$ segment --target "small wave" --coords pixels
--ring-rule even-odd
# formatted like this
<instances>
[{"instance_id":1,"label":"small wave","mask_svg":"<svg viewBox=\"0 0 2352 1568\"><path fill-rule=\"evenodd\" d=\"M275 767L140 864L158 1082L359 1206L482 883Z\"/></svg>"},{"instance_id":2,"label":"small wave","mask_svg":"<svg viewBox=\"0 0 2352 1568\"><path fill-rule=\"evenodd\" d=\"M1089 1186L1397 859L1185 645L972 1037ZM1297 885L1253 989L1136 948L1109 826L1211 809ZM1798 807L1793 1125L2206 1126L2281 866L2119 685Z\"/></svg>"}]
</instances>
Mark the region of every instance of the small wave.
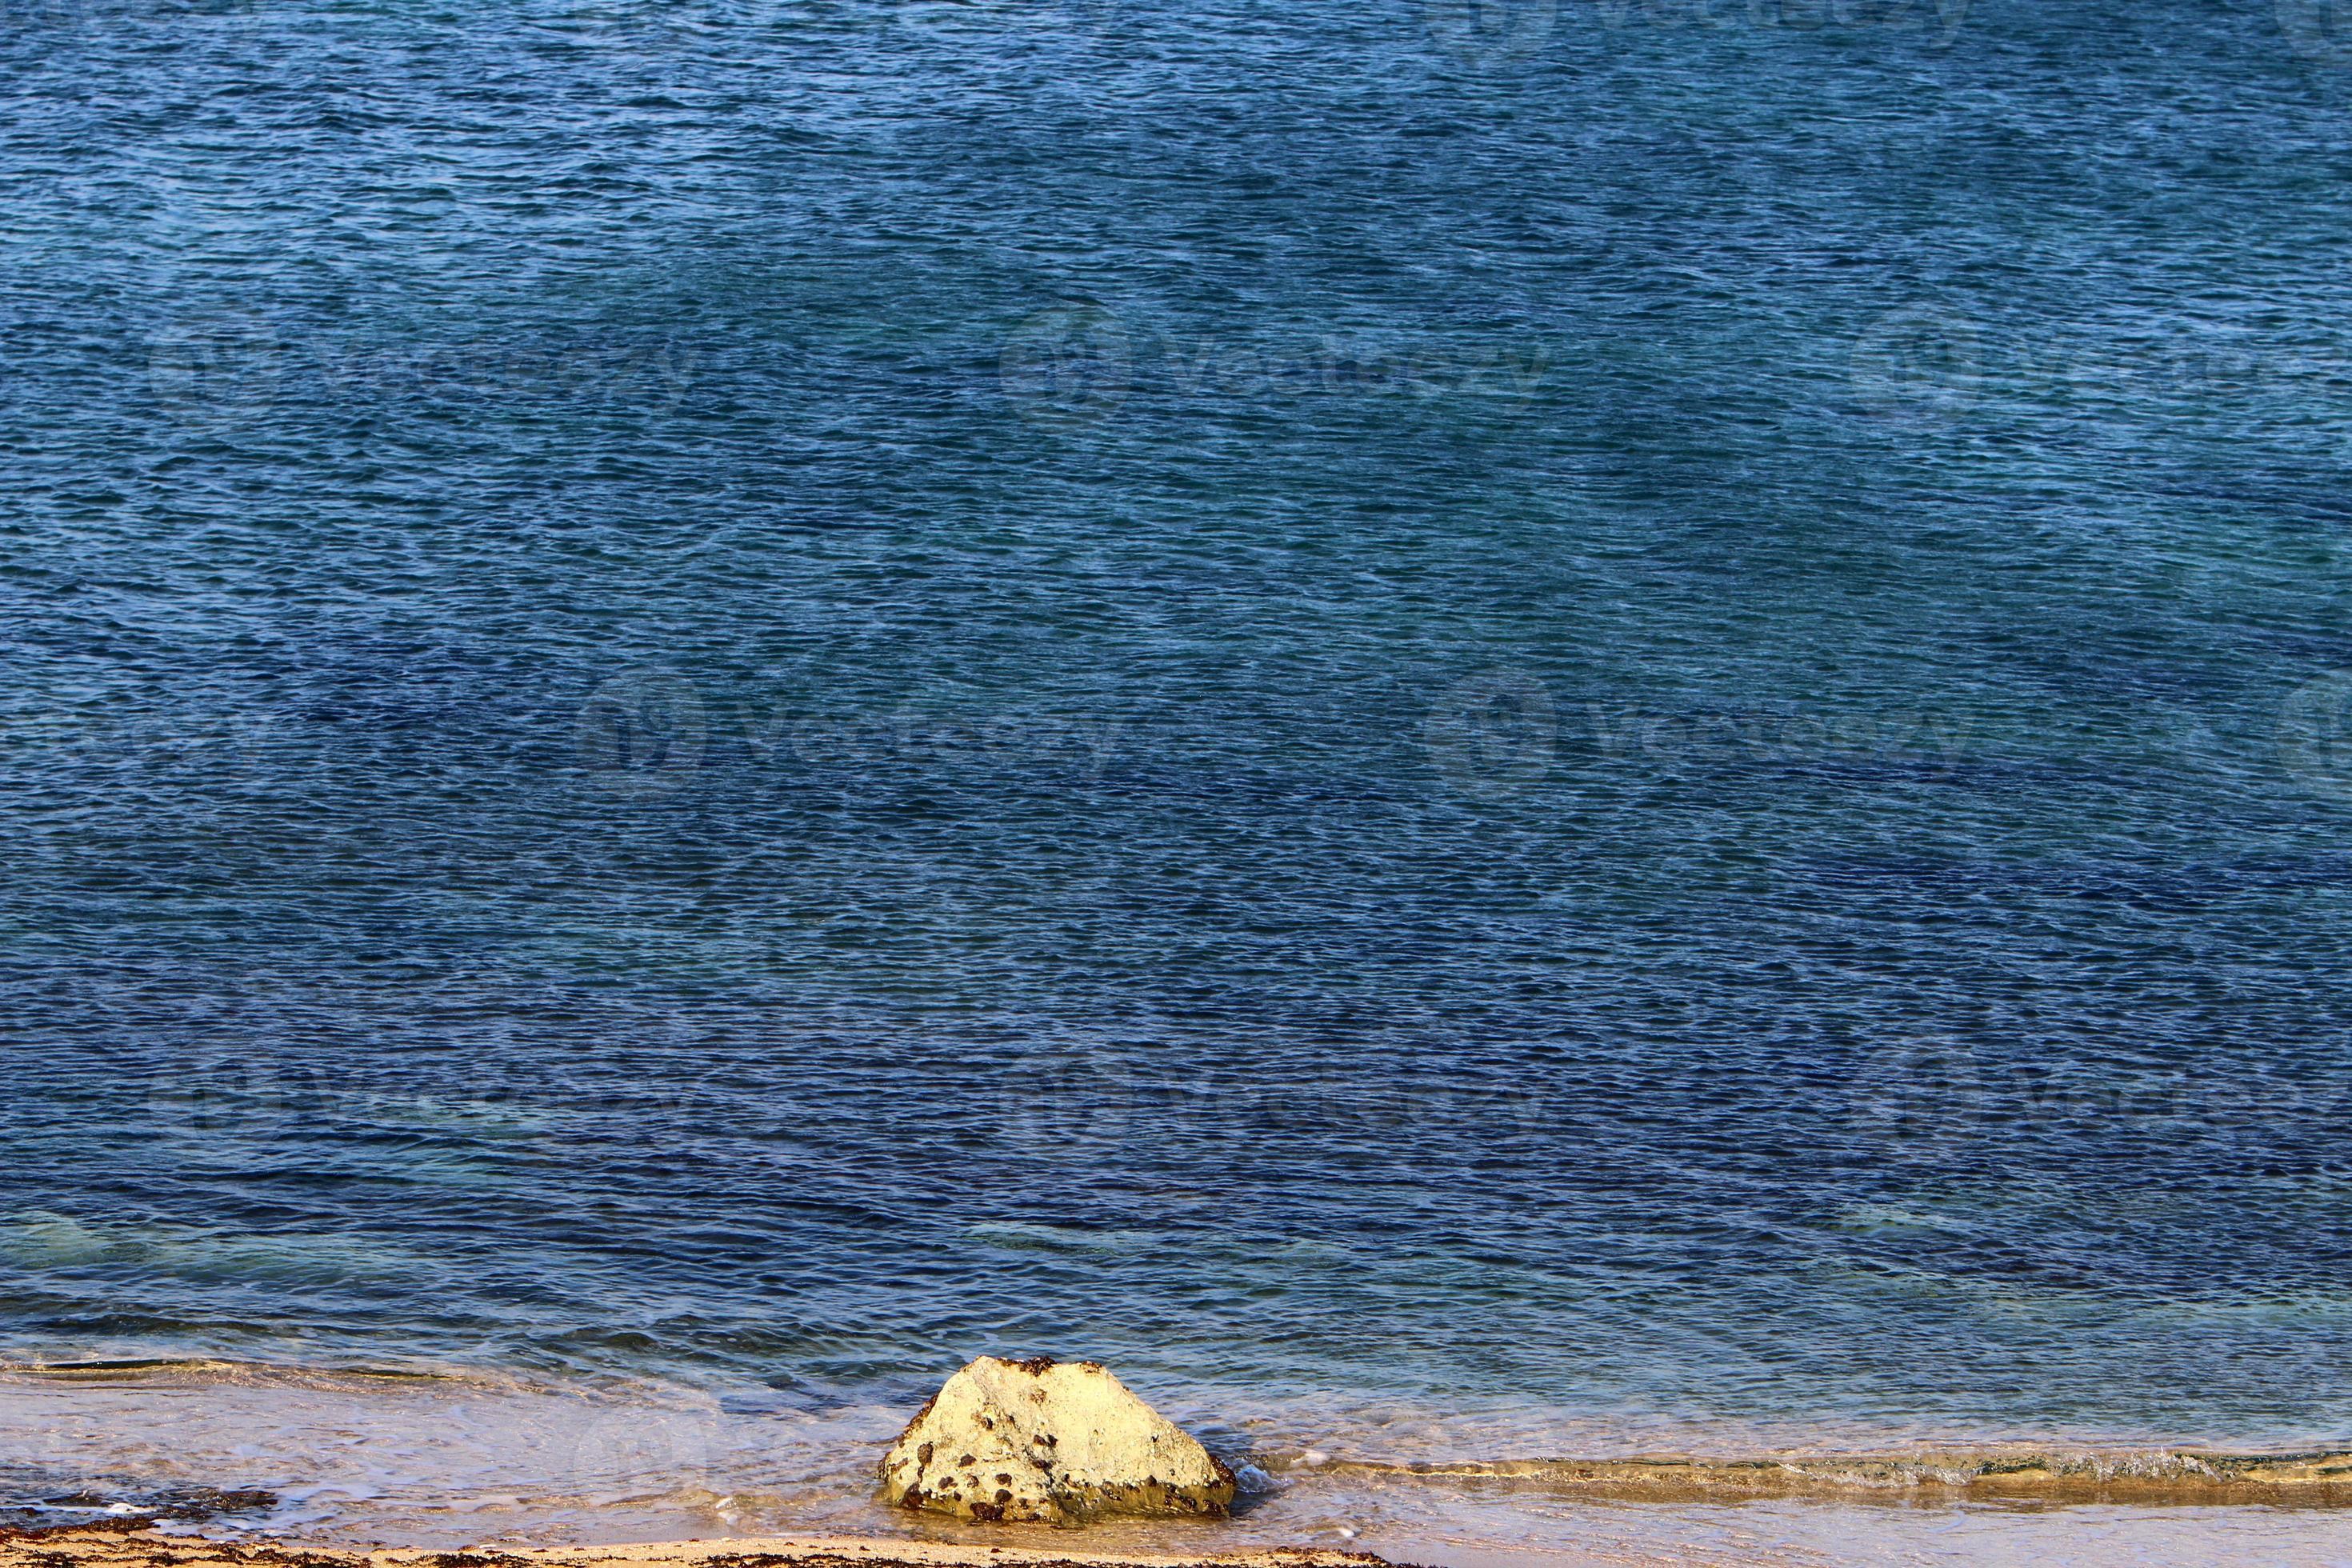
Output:
<instances>
[{"instance_id":1,"label":"small wave","mask_svg":"<svg viewBox=\"0 0 2352 1568\"><path fill-rule=\"evenodd\" d=\"M25 1529L107 1521L113 1527L184 1525L267 1517L278 1508L281 1500L276 1493L260 1489L232 1489L196 1486L157 1489L134 1488L119 1493L82 1489L16 1500L0 1500L0 1526Z\"/></svg>"},{"instance_id":2,"label":"small wave","mask_svg":"<svg viewBox=\"0 0 2352 1568\"><path fill-rule=\"evenodd\" d=\"M979 1223L966 1226L965 1235L997 1247L1013 1251L1139 1252L1165 1244L1166 1237L1151 1231L1134 1229L1087 1229L1033 1222L1009 1221Z\"/></svg>"},{"instance_id":3,"label":"small wave","mask_svg":"<svg viewBox=\"0 0 2352 1568\"><path fill-rule=\"evenodd\" d=\"M60 1361L0 1359L0 1377L60 1384L118 1384L275 1387L335 1392L384 1385L430 1385L500 1392L528 1392L541 1387L518 1377L485 1372L378 1365L318 1366L196 1356L158 1356Z\"/></svg>"}]
</instances>

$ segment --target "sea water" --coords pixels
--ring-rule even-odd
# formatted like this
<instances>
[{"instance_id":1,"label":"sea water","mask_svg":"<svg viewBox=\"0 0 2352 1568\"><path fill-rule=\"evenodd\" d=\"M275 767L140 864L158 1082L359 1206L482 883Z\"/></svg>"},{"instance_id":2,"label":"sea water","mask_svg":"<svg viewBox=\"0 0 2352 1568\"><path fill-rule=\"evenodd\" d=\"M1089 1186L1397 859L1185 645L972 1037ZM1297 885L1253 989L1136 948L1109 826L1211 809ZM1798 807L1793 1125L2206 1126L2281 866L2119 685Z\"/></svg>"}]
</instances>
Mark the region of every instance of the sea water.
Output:
<instances>
[{"instance_id":1,"label":"sea water","mask_svg":"<svg viewBox=\"0 0 2352 1568\"><path fill-rule=\"evenodd\" d=\"M1290 1539L1320 1529L1318 1462L1866 1448L1927 1439L2305 1447L2351 1441L2352 604L2345 594L2352 436L2352 23L2304 0L1568 2L625 0L37 0L1 30L0 1081L0 1478L18 1502L184 1484L275 1488L289 1527L461 1539L507 1530L669 1529L864 1521L873 1445L972 1353L1097 1356L1253 1470Z\"/></svg>"}]
</instances>

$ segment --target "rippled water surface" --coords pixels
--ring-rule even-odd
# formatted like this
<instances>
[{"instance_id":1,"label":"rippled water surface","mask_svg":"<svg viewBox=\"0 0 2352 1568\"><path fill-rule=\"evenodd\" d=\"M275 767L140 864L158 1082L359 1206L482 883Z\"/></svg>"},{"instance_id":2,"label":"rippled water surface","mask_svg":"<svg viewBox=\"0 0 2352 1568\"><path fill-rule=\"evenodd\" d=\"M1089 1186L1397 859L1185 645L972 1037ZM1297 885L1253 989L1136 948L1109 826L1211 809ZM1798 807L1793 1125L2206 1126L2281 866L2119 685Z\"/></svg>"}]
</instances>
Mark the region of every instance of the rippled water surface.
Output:
<instances>
[{"instance_id":1,"label":"rippled water surface","mask_svg":"<svg viewBox=\"0 0 2352 1568\"><path fill-rule=\"evenodd\" d=\"M208 1357L245 1371L11 1384L0 1461L26 1498L73 1478L277 1485L338 1432L373 1458L321 1520L396 1495L539 1496L564 1476L746 1463L815 1511L863 1509L863 1455L951 1365L982 1350L1100 1356L1271 1479L1305 1451L1398 1459L2022 1436L2269 1447L2351 1440L2352 621L2344 584L2352 438L2352 31L2329 6L1991 0L1769 5L533 0L459 9L400 0L39 0L0 31L0 1349L8 1363ZM591 1430L512 1397L688 1412L678 1445L539 1463L514 1433ZM387 1415L373 1367L529 1389L432 1418ZM405 1471L378 1463L392 1430L448 1436ZM212 1436L156 1448L159 1411Z\"/></svg>"}]
</instances>

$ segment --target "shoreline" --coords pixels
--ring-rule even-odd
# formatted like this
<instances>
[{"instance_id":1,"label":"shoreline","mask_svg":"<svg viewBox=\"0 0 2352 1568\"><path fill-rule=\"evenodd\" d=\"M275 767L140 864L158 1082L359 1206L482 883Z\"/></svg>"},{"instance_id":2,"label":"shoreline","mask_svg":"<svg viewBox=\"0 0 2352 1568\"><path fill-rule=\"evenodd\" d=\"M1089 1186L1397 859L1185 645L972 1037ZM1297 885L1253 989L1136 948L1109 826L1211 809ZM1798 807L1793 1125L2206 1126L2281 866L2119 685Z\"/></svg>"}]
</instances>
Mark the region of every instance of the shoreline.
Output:
<instances>
[{"instance_id":1,"label":"shoreline","mask_svg":"<svg viewBox=\"0 0 2352 1568\"><path fill-rule=\"evenodd\" d=\"M2017 1444L1871 1455L1779 1455L1729 1460L1664 1455L1621 1458L1391 1464L1338 1459L1304 1472L1326 1476L1492 1482L1577 1494L1604 1500L1675 1502L1792 1498L1862 1502L1878 1499L1908 1502L2010 1499L2165 1506L2202 1506L2256 1503L2324 1509L2352 1506L2352 1450L2316 1450L2287 1454L2235 1454L2182 1449L2098 1450Z\"/></svg>"},{"instance_id":2,"label":"shoreline","mask_svg":"<svg viewBox=\"0 0 2352 1568\"><path fill-rule=\"evenodd\" d=\"M289 1542L231 1542L98 1523L0 1532L0 1568L1407 1568L1370 1553L1305 1548L1260 1549L1224 1553L1197 1553L947 1543L867 1536L772 1537L579 1547L477 1548L456 1551L315 1546Z\"/></svg>"},{"instance_id":3,"label":"shoreline","mask_svg":"<svg viewBox=\"0 0 2352 1568\"><path fill-rule=\"evenodd\" d=\"M2113 1505L2152 1510L2251 1506L2318 1512L2352 1509L2352 1445L2287 1452L2232 1452L2181 1447L2104 1447L2019 1442L1916 1446L1869 1452L1772 1452L1739 1457L1654 1453L1606 1458L1492 1460L1383 1461L1308 1455L1303 1462L1232 1458L1231 1464L1262 1478L1223 1520L1168 1519L1180 1528L1244 1527L1253 1536L1247 1550L1267 1551L1265 1527L1280 1528L1284 1501L1335 1492L1396 1500L1412 1493L1441 1505L1449 1488L1464 1503L1522 1499L1627 1505L1736 1505L1748 1502L1907 1507ZM282 1500L270 1487L180 1485L109 1497L84 1488L0 1513L0 1549L32 1542L78 1543L142 1531L215 1531L211 1536L160 1534L157 1539L266 1542L289 1550L304 1526L269 1519ZM941 1515L882 1505L878 1497L860 1519L771 1517L739 1537L688 1531L620 1539L696 1549L717 1542L777 1540L937 1544L936 1531L981 1531L961 1542L984 1552L1024 1553L1036 1531L1076 1538L1113 1529L1150 1529L1156 1516L1142 1514L1070 1526L976 1526ZM568 1544L498 1532L452 1544L396 1544L349 1519L311 1538L320 1552L368 1549L429 1558L456 1552L535 1562L534 1554L588 1549L577 1535ZM67 1514L52 1522L26 1518L34 1510ZM1129 1562L1124 1549L1105 1562ZM1056 1560L1076 1560L1056 1545Z\"/></svg>"},{"instance_id":4,"label":"shoreline","mask_svg":"<svg viewBox=\"0 0 2352 1568\"><path fill-rule=\"evenodd\" d=\"M298 1522L236 1524L277 1502L271 1493L184 1489L168 1510L0 1529L0 1568L1630 1568L1872 1563L1896 1550L1942 1550L1964 1537L1976 1560L2001 1568L2075 1568L2113 1561L2126 1544L2150 1564L2202 1564L2251 1529L2279 1563L2326 1563L2352 1498L2352 1448L2253 1455L2179 1449L2097 1450L2019 1445L1720 1459L1662 1454L1614 1459L1399 1464L1336 1460L1286 1472L1290 1484L1245 1504L1229 1525L1191 1520L1173 1540L1139 1517L1080 1527L971 1527L914 1512L707 1534L688 1525L666 1534L530 1542L518 1536L408 1534L390 1521L380 1537L347 1521L320 1534Z\"/></svg>"}]
</instances>

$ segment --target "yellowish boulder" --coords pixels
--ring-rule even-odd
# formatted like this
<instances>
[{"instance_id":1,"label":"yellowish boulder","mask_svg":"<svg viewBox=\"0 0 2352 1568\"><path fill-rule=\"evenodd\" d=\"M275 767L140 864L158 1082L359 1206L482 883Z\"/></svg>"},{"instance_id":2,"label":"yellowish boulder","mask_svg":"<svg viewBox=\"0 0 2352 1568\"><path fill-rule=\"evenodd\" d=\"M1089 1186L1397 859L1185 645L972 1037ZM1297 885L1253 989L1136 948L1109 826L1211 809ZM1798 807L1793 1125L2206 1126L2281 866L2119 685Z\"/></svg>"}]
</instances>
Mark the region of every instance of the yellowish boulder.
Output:
<instances>
[{"instance_id":1,"label":"yellowish boulder","mask_svg":"<svg viewBox=\"0 0 2352 1568\"><path fill-rule=\"evenodd\" d=\"M1111 1514L1177 1514L1222 1517L1229 1512L1235 1492L1234 1473L1097 1363L981 1357L955 1373L912 1420L881 1463L884 1497L892 1503L980 1521L1068 1523Z\"/></svg>"}]
</instances>

